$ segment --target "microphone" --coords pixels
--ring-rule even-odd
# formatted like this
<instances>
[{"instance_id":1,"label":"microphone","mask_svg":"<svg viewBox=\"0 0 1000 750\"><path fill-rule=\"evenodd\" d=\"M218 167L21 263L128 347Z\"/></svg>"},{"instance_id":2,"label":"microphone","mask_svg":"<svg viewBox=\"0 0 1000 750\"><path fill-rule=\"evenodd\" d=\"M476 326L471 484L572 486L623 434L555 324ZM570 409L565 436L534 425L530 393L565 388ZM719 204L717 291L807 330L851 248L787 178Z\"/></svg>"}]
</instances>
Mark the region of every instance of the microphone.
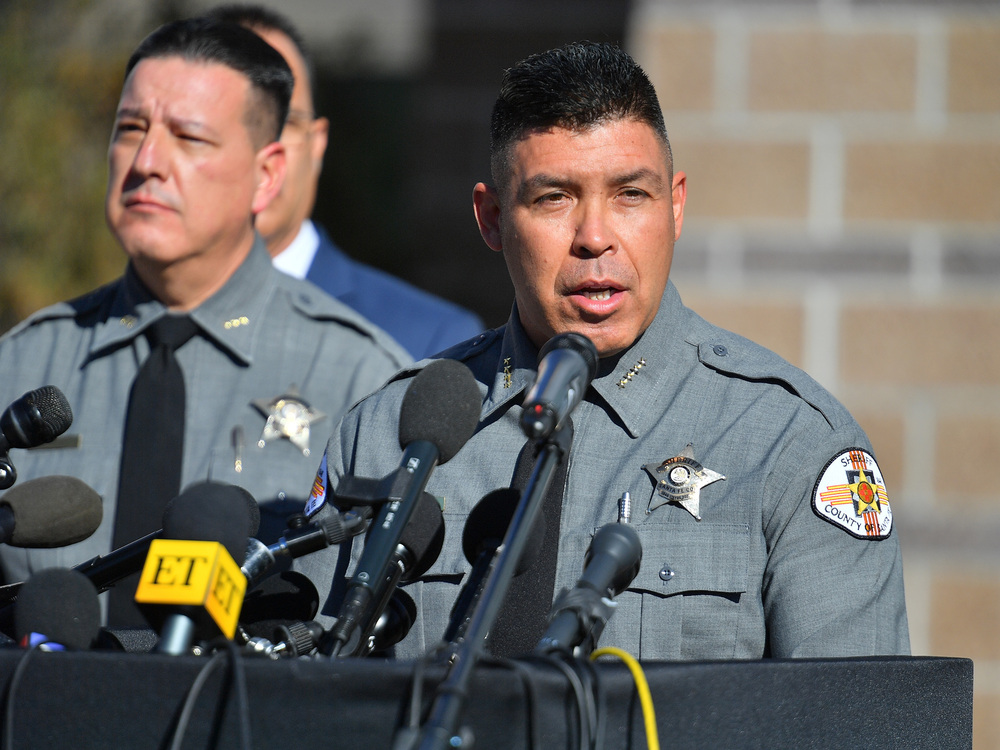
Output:
<instances>
[{"instance_id":1,"label":"microphone","mask_svg":"<svg viewBox=\"0 0 1000 750\"><path fill-rule=\"evenodd\" d=\"M554 336L543 346L539 354L539 366L535 381L526 395L520 422L522 430L530 440L545 440L560 426L582 399L588 386L596 374L598 359L596 348L586 336L572 331Z\"/></svg>"},{"instance_id":2,"label":"microphone","mask_svg":"<svg viewBox=\"0 0 1000 750\"><path fill-rule=\"evenodd\" d=\"M22 585L14 610L15 634L20 646L50 651L90 648L99 634L101 617L97 591L86 577L72 570L60 568L51 568L37 572Z\"/></svg>"},{"instance_id":3,"label":"microphone","mask_svg":"<svg viewBox=\"0 0 1000 750\"><path fill-rule=\"evenodd\" d=\"M176 498L164 513L162 537L152 540L140 577L135 600L151 625L161 635L156 652L178 655L186 652L196 638L203 639L214 637L220 633L231 639L235 633L246 587L246 580L233 558L245 552L247 525L233 520L245 518L247 504L241 488L220 483L206 482L187 489Z\"/></svg>"},{"instance_id":4,"label":"microphone","mask_svg":"<svg viewBox=\"0 0 1000 750\"><path fill-rule=\"evenodd\" d=\"M12 486L16 480L16 472L8 456L10 448L30 448L49 443L68 429L73 419L72 411L64 394L57 387L49 385L26 393L9 405L0 417L0 489L6 489Z\"/></svg>"},{"instance_id":5,"label":"microphone","mask_svg":"<svg viewBox=\"0 0 1000 750\"><path fill-rule=\"evenodd\" d=\"M496 553L503 541L520 499L520 492L512 488L504 488L490 492L480 500L470 513L463 529L462 544L464 555L473 567L452 608L448 627L442 639L447 643L454 643L463 637L472 612L479 600L485 582L494 565ZM545 516L539 513L513 573L515 578L532 567L542 548L546 527Z\"/></svg>"},{"instance_id":6,"label":"microphone","mask_svg":"<svg viewBox=\"0 0 1000 750\"><path fill-rule=\"evenodd\" d=\"M313 582L302 573L292 570L286 570L265 579L258 588L246 593L239 619L240 627L248 638L270 638L282 627L290 627L295 624L310 621L316 616L319 608L319 594Z\"/></svg>"},{"instance_id":7,"label":"microphone","mask_svg":"<svg viewBox=\"0 0 1000 750\"><path fill-rule=\"evenodd\" d=\"M332 512L295 529L286 530L283 536L275 543L269 546L252 537L248 541L246 556L241 569L248 581L248 590L257 586L277 563L279 559L294 559L330 546L338 544L365 531L368 525L368 516L352 512L342 513Z\"/></svg>"},{"instance_id":8,"label":"microphone","mask_svg":"<svg viewBox=\"0 0 1000 750\"><path fill-rule=\"evenodd\" d=\"M399 428L399 441L404 450L400 467L396 471L391 490L369 532L363 552L350 582L335 625L330 631L333 645L331 655L336 656L350 639L358 625L366 622L365 616L371 606L384 602L399 576L391 570L398 565L398 549L403 532L415 510L433 469L439 463L444 463L457 453L472 435L479 421L481 398L478 385L470 370L463 364L453 360L434 360L418 373L408 387L401 406Z\"/></svg>"},{"instance_id":9,"label":"microphone","mask_svg":"<svg viewBox=\"0 0 1000 750\"><path fill-rule=\"evenodd\" d=\"M50 476L30 480L11 489L0 497L0 542L22 548L49 548L66 546L86 539L94 533L101 523L103 512L101 497L88 485L75 477L61 476Z\"/></svg>"},{"instance_id":10,"label":"microphone","mask_svg":"<svg viewBox=\"0 0 1000 750\"><path fill-rule=\"evenodd\" d=\"M615 604L610 600L627 587L638 573L642 556L641 544L637 533L631 526L617 523L604 525L597 531L586 554L583 575L572 589L563 589L553 604L548 628L534 651L539 654L547 654L557 651L571 654L577 649L586 655L593 651L608 620L613 613Z\"/></svg>"},{"instance_id":11,"label":"microphone","mask_svg":"<svg viewBox=\"0 0 1000 750\"><path fill-rule=\"evenodd\" d=\"M445 530L442 510L436 499L424 491L417 500L411 518L402 530L399 541L390 554L384 580L366 589L364 609L355 609L342 605L338 619L323 642L323 650L331 649L334 656L342 652L354 656L364 655L377 648L384 649L391 638L384 631L391 626L389 620L383 620L386 608L393 602L392 598L399 581L412 581L425 573L437 559L443 546ZM394 610L388 617L407 619L405 600L394 604ZM406 630L398 637L402 640L416 616L410 615ZM376 638L375 633L381 621L383 630Z\"/></svg>"},{"instance_id":12,"label":"microphone","mask_svg":"<svg viewBox=\"0 0 1000 750\"><path fill-rule=\"evenodd\" d=\"M121 547L106 555L99 555L72 568L83 574L94 583L101 594L125 578L142 570L152 541L164 535L162 528ZM199 496L214 497L218 494L227 493L240 498L244 505L247 522L247 536L251 537L257 533L260 521L260 510L256 501L250 493L242 487L216 482L205 482L192 485L177 497L170 500L164 510L163 520L175 514L174 507L179 498L189 493L194 493Z\"/></svg>"}]
</instances>

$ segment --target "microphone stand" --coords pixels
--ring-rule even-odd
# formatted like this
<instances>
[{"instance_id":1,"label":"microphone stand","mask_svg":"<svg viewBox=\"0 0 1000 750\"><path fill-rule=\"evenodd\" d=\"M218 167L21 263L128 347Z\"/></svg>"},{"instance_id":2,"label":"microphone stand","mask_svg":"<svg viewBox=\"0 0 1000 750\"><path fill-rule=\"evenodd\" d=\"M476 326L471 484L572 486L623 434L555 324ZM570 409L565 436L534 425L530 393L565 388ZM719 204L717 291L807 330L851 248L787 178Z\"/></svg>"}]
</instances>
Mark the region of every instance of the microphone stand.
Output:
<instances>
[{"instance_id":1,"label":"microphone stand","mask_svg":"<svg viewBox=\"0 0 1000 750\"><path fill-rule=\"evenodd\" d=\"M498 549L465 632L450 655L449 667L444 679L438 687L428 718L417 737L397 737L395 750L446 750L452 746L450 740L456 733L467 695L469 682L478 661L482 655L486 638L495 623L520 558L541 508L542 502L553 475L560 462L568 455L573 436L572 422L568 420L547 438L540 439L536 445L538 452L530 478L512 518L503 541Z\"/></svg>"}]
</instances>

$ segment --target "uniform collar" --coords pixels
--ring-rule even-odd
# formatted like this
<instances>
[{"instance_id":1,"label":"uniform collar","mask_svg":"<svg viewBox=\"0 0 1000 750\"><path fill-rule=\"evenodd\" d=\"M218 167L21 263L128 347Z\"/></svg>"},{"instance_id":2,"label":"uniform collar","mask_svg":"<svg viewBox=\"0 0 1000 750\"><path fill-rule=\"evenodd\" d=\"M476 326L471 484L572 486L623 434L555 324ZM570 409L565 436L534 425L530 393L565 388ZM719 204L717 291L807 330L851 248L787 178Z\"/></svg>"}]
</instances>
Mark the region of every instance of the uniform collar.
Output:
<instances>
[{"instance_id":1,"label":"uniform collar","mask_svg":"<svg viewBox=\"0 0 1000 750\"><path fill-rule=\"evenodd\" d=\"M618 356L601 360L597 376L588 390L587 400L598 403L615 416L633 438L650 430L659 419L683 378L682 353L686 346L680 330L684 309L678 293L672 282L668 282L656 316L650 326L631 347ZM528 338L519 320L515 304L505 329L500 354L482 413L483 419L529 389L536 375L538 351Z\"/></svg>"},{"instance_id":2,"label":"uniform collar","mask_svg":"<svg viewBox=\"0 0 1000 750\"><path fill-rule=\"evenodd\" d=\"M684 341L681 329L684 308L674 284L668 281L656 316L645 332L622 354L601 361L598 374L592 383L591 392L596 391L605 403L608 409L616 415L629 433L634 438L646 433L657 423L684 378L683 351L687 345Z\"/></svg>"},{"instance_id":3,"label":"uniform collar","mask_svg":"<svg viewBox=\"0 0 1000 750\"><path fill-rule=\"evenodd\" d=\"M482 409L481 419L485 420L489 415L508 404L512 399L519 399L534 381L537 370L538 349L532 344L520 323L515 302L504 330L500 354L493 377L492 383L488 383L488 393Z\"/></svg>"},{"instance_id":4,"label":"uniform collar","mask_svg":"<svg viewBox=\"0 0 1000 750\"><path fill-rule=\"evenodd\" d=\"M275 273L262 238L255 233L254 243L246 259L219 290L190 314L198 326L201 335L245 365L251 364L254 334L259 328L268 296L266 289L269 276ZM145 331L148 326L167 313L165 306L154 298L135 273L130 264L117 288L107 315L98 326L90 348L90 358L98 357L131 342Z\"/></svg>"}]
</instances>

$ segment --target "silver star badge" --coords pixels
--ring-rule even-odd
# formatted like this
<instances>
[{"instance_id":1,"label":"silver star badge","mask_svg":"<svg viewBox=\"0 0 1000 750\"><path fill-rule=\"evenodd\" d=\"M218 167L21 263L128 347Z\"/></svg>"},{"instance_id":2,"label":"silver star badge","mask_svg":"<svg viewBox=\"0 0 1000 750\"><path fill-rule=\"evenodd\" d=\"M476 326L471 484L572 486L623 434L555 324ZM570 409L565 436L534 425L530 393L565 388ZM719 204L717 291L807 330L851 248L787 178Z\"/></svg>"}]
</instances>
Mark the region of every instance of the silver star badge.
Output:
<instances>
[{"instance_id":1,"label":"silver star badge","mask_svg":"<svg viewBox=\"0 0 1000 750\"><path fill-rule=\"evenodd\" d=\"M287 437L307 458L310 454L309 441L311 424L323 419L326 415L313 408L303 399L293 384L285 394L271 399L255 399L250 403L267 418L258 446L262 448L270 441Z\"/></svg>"},{"instance_id":2,"label":"silver star badge","mask_svg":"<svg viewBox=\"0 0 1000 750\"><path fill-rule=\"evenodd\" d=\"M725 476L704 467L694 459L693 446L689 443L680 455L666 460L659 464L653 463L645 465L644 469L657 481L656 492L650 500L646 514L667 503L676 503L689 512L697 521L701 520L699 510L700 488L719 480L724 480ZM656 503L657 496L664 498Z\"/></svg>"}]
</instances>

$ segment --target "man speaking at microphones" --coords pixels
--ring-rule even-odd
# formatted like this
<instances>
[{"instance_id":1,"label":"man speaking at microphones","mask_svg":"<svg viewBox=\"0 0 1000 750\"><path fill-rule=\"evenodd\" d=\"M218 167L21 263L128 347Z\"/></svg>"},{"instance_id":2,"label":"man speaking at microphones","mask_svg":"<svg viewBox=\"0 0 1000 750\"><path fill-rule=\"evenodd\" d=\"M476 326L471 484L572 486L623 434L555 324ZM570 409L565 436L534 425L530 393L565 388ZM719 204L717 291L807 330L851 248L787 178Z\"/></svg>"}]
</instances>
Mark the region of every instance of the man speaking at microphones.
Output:
<instances>
[{"instance_id":1,"label":"man speaking at microphones","mask_svg":"<svg viewBox=\"0 0 1000 750\"><path fill-rule=\"evenodd\" d=\"M579 43L531 56L505 71L491 121L491 183L478 183L472 191L476 218L486 245L504 256L515 291L508 324L441 354L469 365L482 393L481 426L455 458L437 470L426 486L443 503L446 526L444 550L422 581L408 587L420 615L396 655L418 656L437 643L468 567L461 550L463 522L480 496L511 484L525 440L524 425L543 433L551 422L545 406L523 402L537 375L539 350L561 333L583 334L597 346L597 373L571 415L574 431L558 519L558 541L552 593L575 585L595 531L619 519L619 500L628 492L634 510L620 519L631 523L642 545L642 563L637 576L616 598L617 607L599 641L645 659L738 659L903 654L909 651L900 554L885 483L868 438L843 406L806 374L756 344L710 324L685 307L669 276L675 243L681 234L687 190L686 174L675 168L659 103L648 77L626 53L609 44ZM399 377L349 412L327 446L326 463L331 487L344 475L383 476L399 458L390 446L409 374ZM568 393L551 406L573 403ZM538 645L525 637L523 653Z\"/></svg>"}]
</instances>

